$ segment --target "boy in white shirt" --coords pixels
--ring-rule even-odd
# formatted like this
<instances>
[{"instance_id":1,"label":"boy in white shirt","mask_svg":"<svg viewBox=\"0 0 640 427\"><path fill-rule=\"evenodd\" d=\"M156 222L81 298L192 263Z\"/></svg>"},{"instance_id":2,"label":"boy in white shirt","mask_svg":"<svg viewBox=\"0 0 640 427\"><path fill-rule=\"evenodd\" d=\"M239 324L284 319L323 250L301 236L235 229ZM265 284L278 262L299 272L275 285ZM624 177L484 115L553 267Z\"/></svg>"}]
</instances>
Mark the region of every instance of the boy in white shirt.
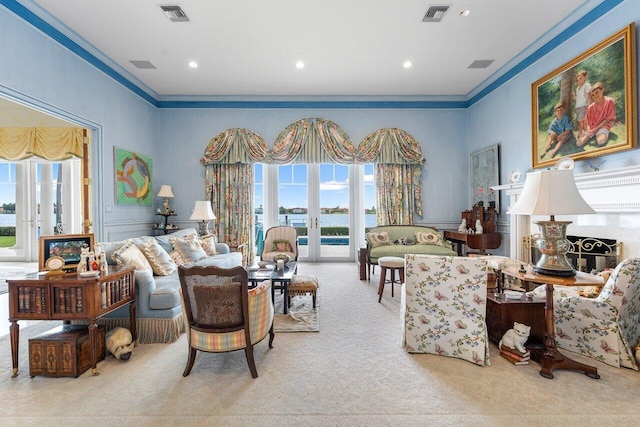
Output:
<instances>
[{"instance_id":1,"label":"boy in white shirt","mask_svg":"<svg viewBox=\"0 0 640 427\"><path fill-rule=\"evenodd\" d=\"M576 76L576 82L577 86L573 97L575 101L576 117L579 126L578 131L578 135L581 136L587 133L586 114L587 108L591 101L591 86L587 81L587 73L585 69L580 70Z\"/></svg>"}]
</instances>

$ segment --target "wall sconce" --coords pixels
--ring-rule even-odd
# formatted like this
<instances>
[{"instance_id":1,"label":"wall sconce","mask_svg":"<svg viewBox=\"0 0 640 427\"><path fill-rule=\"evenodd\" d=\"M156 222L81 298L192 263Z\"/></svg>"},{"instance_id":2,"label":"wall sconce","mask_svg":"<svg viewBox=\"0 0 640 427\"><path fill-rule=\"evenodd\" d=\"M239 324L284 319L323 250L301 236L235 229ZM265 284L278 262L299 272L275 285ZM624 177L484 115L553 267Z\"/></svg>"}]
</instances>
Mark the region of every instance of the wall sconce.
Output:
<instances>
[{"instance_id":1,"label":"wall sconce","mask_svg":"<svg viewBox=\"0 0 640 427\"><path fill-rule=\"evenodd\" d=\"M173 198L174 196L172 189L170 185L161 185L160 191L157 195L158 197L162 197L164 198L163 203L163 211L162 213L168 214L170 213L169 198Z\"/></svg>"},{"instance_id":2,"label":"wall sconce","mask_svg":"<svg viewBox=\"0 0 640 427\"><path fill-rule=\"evenodd\" d=\"M209 221L217 219L213 212L209 201L196 201L193 210L192 214L189 219L196 221L201 221L199 225L199 232L200 236L202 236L210 234L209 227Z\"/></svg>"}]
</instances>

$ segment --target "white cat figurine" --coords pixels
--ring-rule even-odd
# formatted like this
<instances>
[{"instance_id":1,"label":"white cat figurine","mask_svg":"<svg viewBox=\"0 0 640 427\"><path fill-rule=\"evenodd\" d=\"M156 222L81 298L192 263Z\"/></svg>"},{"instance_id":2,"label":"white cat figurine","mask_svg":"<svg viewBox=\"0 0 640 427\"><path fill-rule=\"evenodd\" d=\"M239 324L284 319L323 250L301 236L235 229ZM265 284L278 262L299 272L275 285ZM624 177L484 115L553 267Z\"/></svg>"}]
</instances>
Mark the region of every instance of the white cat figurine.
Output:
<instances>
[{"instance_id":1,"label":"white cat figurine","mask_svg":"<svg viewBox=\"0 0 640 427\"><path fill-rule=\"evenodd\" d=\"M498 347L501 348L503 344L504 346L509 348L514 349L514 348L523 353L525 353L526 349L524 345L530 335L530 331L531 327L514 321L514 327L506 331L499 343Z\"/></svg>"}]
</instances>

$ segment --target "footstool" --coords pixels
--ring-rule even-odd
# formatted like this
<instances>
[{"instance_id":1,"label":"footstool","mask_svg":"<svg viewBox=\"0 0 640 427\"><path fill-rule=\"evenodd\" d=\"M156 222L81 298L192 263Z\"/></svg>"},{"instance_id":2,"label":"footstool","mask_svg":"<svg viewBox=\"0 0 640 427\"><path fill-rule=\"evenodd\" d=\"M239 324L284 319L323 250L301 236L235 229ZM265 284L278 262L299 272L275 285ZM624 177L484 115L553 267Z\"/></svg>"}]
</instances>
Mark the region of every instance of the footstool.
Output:
<instances>
[{"instance_id":1,"label":"footstool","mask_svg":"<svg viewBox=\"0 0 640 427\"><path fill-rule=\"evenodd\" d=\"M378 290L379 300L380 304L384 288L384 287L387 282L391 284L391 288L392 298L394 295L394 283L396 283L395 276L397 270L399 273L399 285L404 281L404 258L388 256L378 258L378 264L381 268L379 288ZM387 270L390 270L390 280L386 281L386 276Z\"/></svg>"},{"instance_id":2,"label":"footstool","mask_svg":"<svg viewBox=\"0 0 640 427\"><path fill-rule=\"evenodd\" d=\"M288 307L291 307L291 298L294 296L303 296L311 293L313 304L313 308L316 309L316 303L317 291L319 287L319 283L317 277L313 275L293 275L290 283L287 287L288 295Z\"/></svg>"}]
</instances>

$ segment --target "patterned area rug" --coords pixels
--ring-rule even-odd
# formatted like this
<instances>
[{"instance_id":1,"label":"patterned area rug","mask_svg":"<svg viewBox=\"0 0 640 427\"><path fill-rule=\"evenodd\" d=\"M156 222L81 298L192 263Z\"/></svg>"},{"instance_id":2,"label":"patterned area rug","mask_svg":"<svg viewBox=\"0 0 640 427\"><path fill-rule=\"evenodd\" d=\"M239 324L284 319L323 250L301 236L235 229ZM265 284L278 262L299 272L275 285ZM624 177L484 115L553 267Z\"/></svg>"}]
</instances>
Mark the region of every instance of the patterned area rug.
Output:
<instances>
[{"instance_id":1,"label":"patterned area rug","mask_svg":"<svg viewBox=\"0 0 640 427\"><path fill-rule=\"evenodd\" d=\"M292 298L292 303L287 314L283 314L283 295L276 289L275 301L274 308L275 306L274 329L275 332L319 332L319 326L318 309L320 302L319 294L317 297L317 304L315 309L313 309L312 299L310 295L306 296L297 296Z\"/></svg>"},{"instance_id":2,"label":"patterned area rug","mask_svg":"<svg viewBox=\"0 0 640 427\"><path fill-rule=\"evenodd\" d=\"M33 272L37 271L37 267L18 267L14 266L4 267L0 263L0 294L8 293L8 285L5 279L16 277L24 274Z\"/></svg>"}]
</instances>

